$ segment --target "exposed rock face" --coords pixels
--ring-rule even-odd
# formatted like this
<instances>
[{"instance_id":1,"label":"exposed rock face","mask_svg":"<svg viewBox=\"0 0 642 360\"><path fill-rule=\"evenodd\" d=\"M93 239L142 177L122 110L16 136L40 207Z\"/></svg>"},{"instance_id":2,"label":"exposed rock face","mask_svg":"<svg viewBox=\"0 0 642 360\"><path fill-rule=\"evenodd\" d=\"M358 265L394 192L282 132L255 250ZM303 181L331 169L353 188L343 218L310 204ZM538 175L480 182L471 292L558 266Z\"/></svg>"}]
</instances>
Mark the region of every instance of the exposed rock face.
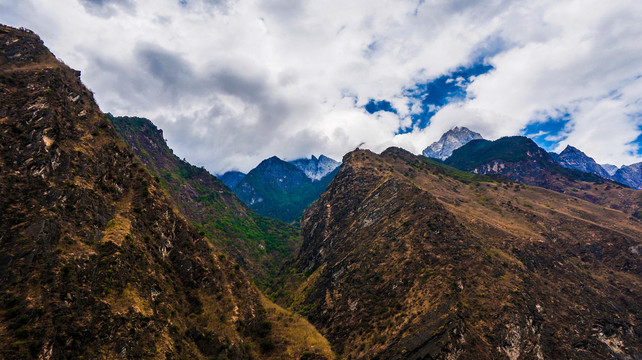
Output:
<instances>
[{"instance_id":1,"label":"exposed rock face","mask_svg":"<svg viewBox=\"0 0 642 360\"><path fill-rule=\"evenodd\" d=\"M642 292L642 263L636 249L642 246L642 225L628 215L548 190L461 172L392 147L380 155L361 150L346 154L339 172L324 194L304 214L302 221L304 241L296 266L308 275L291 305L306 313L346 358L361 359L380 358L384 359L575 358L637 358L642 356L642 308L639 303Z\"/></svg>"},{"instance_id":2,"label":"exposed rock face","mask_svg":"<svg viewBox=\"0 0 642 360\"><path fill-rule=\"evenodd\" d=\"M219 176L219 179L227 186L231 189L232 189L241 181L242 181L246 174L238 171L229 171Z\"/></svg>"},{"instance_id":3,"label":"exposed rock face","mask_svg":"<svg viewBox=\"0 0 642 360\"><path fill-rule=\"evenodd\" d=\"M642 189L642 162L634 164L622 166L619 170L617 170L613 177L614 180L636 189Z\"/></svg>"},{"instance_id":4,"label":"exposed rock face","mask_svg":"<svg viewBox=\"0 0 642 360\"><path fill-rule=\"evenodd\" d=\"M619 169L620 168L616 166L611 164L601 164L602 168L611 176L613 176Z\"/></svg>"},{"instance_id":5,"label":"exposed rock face","mask_svg":"<svg viewBox=\"0 0 642 360\"><path fill-rule=\"evenodd\" d=\"M465 127L456 127L443 134L439 141L432 144L423 151L423 156L444 160L450 156L453 152L455 150L466 144L472 140L478 139L482 139L482 136L478 133L472 131Z\"/></svg>"},{"instance_id":6,"label":"exposed rock face","mask_svg":"<svg viewBox=\"0 0 642 360\"><path fill-rule=\"evenodd\" d=\"M240 199L260 214L282 220L289 223L300 218L301 214L325 189L336 173L336 169L326 175L320 180L314 181L295 165L282 160L275 156L265 160L247 174L233 189Z\"/></svg>"},{"instance_id":7,"label":"exposed rock face","mask_svg":"<svg viewBox=\"0 0 642 360\"><path fill-rule=\"evenodd\" d=\"M0 26L0 215L0 359L32 358L53 359L74 358L229 358L268 357L261 352L260 343L273 340L275 356L285 356L285 347L265 325L268 318L262 298L238 266L212 248L210 242L178 214L161 186L140 163L95 104L91 92L80 83L79 74L57 60L32 33Z\"/></svg>"},{"instance_id":8,"label":"exposed rock face","mask_svg":"<svg viewBox=\"0 0 642 360\"><path fill-rule=\"evenodd\" d=\"M607 171L603 167L596 163L594 159L588 156L577 148L568 145L555 159L559 164L565 167L589 173L595 174L606 179L610 179L611 177Z\"/></svg>"},{"instance_id":9,"label":"exposed rock face","mask_svg":"<svg viewBox=\"0 0 642 360\"><path fill-rule=\"evenodd\" d=\"M322 154L318 159L313 154L310 159L298 159L290 162L306 174L306 176L313 180L320 180L333 171L340 165L340 163Z\"/></svg>"}]
</instances>

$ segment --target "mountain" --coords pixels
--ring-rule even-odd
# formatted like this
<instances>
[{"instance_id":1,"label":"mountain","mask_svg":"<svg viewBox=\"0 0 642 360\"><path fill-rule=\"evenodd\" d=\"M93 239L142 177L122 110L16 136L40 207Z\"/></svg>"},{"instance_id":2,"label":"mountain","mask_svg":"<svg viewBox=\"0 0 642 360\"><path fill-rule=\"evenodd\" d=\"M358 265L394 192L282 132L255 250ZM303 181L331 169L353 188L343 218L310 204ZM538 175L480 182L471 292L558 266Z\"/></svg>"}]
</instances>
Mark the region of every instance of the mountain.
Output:
<instances>
[{"instance_id":1,"label":"mountain","mask_svg":"<svg viewBox=\"0 0 642 360\"><path fill-rule=\"evenodd\" d=\"M218 179L202 168L196 167L178 158L167 145L162 132L148 119L132 117L115 117L108 114L108 118L116 130L172 199L180 212L195 226L216 244L218 248L231 256L251 277L257 284L266 286L284 263L293 260L301 241L298 229L277 220L262 217L250 209Z\"/></svg>"},{"instance_id":2,"label":"mountain","mask_svg":"<svg viewBox=\"0 0 642 360\"><path fill-rule=\"evenodd\" d=\"M611 176L613 176L619 168L619 167L616 166L611 164L600 164L605 171Z\"/></svg>"},{"instance_id":3,"label":"mountain","mask_svg":"<svg viewBox=\"0 0 642 360\"><path fill-rule=\"evenodd\" d=\"M621 168L617 170L613 176L614 180L631 187L637 189L642 189L642 162L634 164L622 166Z\"/></svg>"},{"instance_id":4,"label":"mountain","mask_svg":"<svg viewBox=\"0 0 642 360\"><path fill-rule=\"evenodd\" d=\"M319 158L317 158L313 154L310 159L298 159L290 162L306 174L307 177L313 180L320 180L328 174L335 170L340 164L340 163L321 154Z\"/></svg>"},{"instance_id":5,"label":"mountain","mask_svg":"<svg viewBox=\"0 0 642 360\"><path fill-rule=\"evenodd\" d=\"M82 85L78 73L58 61L32 32L0 26L0 214L0 359L125 358L279 358L332 356L327 343L306 321L277 307L259 293L237 264L212 246L211 240L185 220L162 187L161 181L149 172L121 139L95 103L91 92Z\"/></svg>"},{"instance_id":6,"label":"mountain","mask_svg":"<svg viewBox=\"0 0 642 360\"><path fill-rule=\"evenodd\" d=\"M311 179L301 170L296 166L277 157L272 157L265 160L247 174L233 189L240 199L259 214L281 220L289 223L299 219L303 210L316 200L325 189L336 173L336 169L324 176L321 180L315 181Z\"/></svg>"},{"instance_id":7,"label":"mountain","mask_svg":"<svg viewBox=\"0 0 642 360\"><path fill-rule=\"evenodd\" d=\"M542 187L567 194L598 204L642 217L640 197L638 192L593 174L563 167L556 162L550 154L536 145L531 139L519 136L502 138L494 141L482 140L474 140L453 152L452 156L445 161L446 164L462 170L485 175L499 175L524 184Z\"/></svg>"},{"instance_id":8,"label":"mountain","mask_svg":"<svg viewBox=\"0 0 642 360\"><path fill-rule=\"evenodd\" d=\"M453 152L455 150L466 144L472 140L478 139L482 139L482 136L478 133L472 131L465 127L455 127L442 135L440 139L432 144L423 151L423 156L444 160L450 156Z\"/></svg>"},{"instance_id":9,"label":"mountain","mask_svg":"<svg viewBox=\"0 0 642 360\"><path fill-rule=\"evenodd\" d=\"M238 171L228 171L220 176L219 179L227 186L231 189L232 189L241 181L242 181L246 174Z\"/></svg>"},{"instance_id":10,"label":"mountain","mask_svg":"<svg viewBox=\"0 0 642 360\"><path fill-rule=\"evenodd\" d=\"M611 178L610 174L600 165L596 163L594 159L588 156L577 148L568 145L558 156L554 158L559 164L565 167L589 173L595 174L603 178L607 179Z\"/></svg>"},{"instance_id":11,"label":"mountain","mask_svg":"<svg viewBox=\"0 0 642 360\"><path fill-rule=\"evenodd\" d=\"M338 174L320 198L305 211L301 222L304 241L295 266L303 278L288 301L291 306L305 314L326 336L342 357L356 359L379 359L582 358L640 358L642 354L642 306L642 266L639 255L642 244L642 223L628 214L545 189L460 171L435 161L413 155L401 149L392 148L379 155L366 150L356 150L346 155Z\"/></svg>"}]
</instances>

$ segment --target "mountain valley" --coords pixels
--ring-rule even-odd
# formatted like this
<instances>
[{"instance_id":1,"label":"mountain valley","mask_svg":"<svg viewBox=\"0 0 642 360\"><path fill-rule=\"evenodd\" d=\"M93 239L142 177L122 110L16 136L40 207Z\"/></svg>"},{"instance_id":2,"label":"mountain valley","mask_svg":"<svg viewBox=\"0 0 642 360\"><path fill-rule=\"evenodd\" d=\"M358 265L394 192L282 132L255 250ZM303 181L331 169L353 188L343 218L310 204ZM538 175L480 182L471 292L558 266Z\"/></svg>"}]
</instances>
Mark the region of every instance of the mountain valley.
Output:
<instances>
[{"instance_id":1,"label":"mountain valley","mask_svg":"<svg viewBox=\"0 0 642 360\"><path fill-rule=\"evenodd\" d=\"M559 154L547 152L530 139L519 135L490 141L462 126L451 129L419 156L393 146L378 154L362 148L350 152L339 162L324 156L285 161L275 156L264 160L247 174L233 170L218 177L177 157L166 143L162 131L146 118L103 114L76 72L59 61L33 32L0 25L0 359L351 359L642 359L642 190L641 163L608 169L571 145Z\"/></svg>"}]
</instances>

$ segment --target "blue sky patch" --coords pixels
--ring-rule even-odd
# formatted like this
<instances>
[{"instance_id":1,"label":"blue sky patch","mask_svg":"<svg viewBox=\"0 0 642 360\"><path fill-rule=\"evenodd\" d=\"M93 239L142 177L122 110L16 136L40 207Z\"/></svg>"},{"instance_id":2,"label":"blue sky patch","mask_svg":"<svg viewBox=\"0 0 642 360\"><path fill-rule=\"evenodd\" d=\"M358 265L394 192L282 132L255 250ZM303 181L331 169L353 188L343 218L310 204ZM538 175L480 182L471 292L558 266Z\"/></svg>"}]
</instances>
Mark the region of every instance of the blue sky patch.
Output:
<instances>
[{"instance_id":1,"label":"blue sky patch","mask_svg":"<svg viewBox=\"0 0 642 360\"><path fill-rule=\"evenodd\" d=\"M642 125L641 127L640 125L638 129L641 133L641 134L632 142L638 146L637 149L636 154L638 155L642 155Z\"/></svg>"},{"instance_id":2,"label":"blue sky patch","mask_svg":"<svg viewBox=\"0 0 642 360\"><path fill-rule=\"evenodd\" d=\"M565 129L567 125L571 120L571 116L568 112L557 118L548 117L546 121L532 123L526 126L522 131L523 135L531 138L541 147L548 151L552 151L563 138L559 138L560 133Z\"/></svg>"},{"instance_id":3,"label":"blue sky patch","mask_svg":"<svg viewBox=\"0 0 642 360\"><path fill-rule=\"evenodd\" d=\"M436 113L439 109L449 103L462 101L466 99L467 95L466 87L472 82L473 78L491 71L493 67L481 61L469 67L461 67L451 73L443 75L426 83L417 84L413 87L404 91L404 95L407 97L420 100L421 112L411 115L411 124L406 127L399 128L396 134L402 134L411 132L414 127L425 128L430 124L430 120ZM394 113L398 113L388 100L382 100L370 99L370 101L364 106L365 110L372 114L379 111L385 111Z\"/></svg>"},{"instance_id":4,"label":"blue sky patch","mask_svg":"<svg viewBox=\"0 0 642 360\"><path fill-rule=\"evenodd\" d=\"M419 99L421 102L421 113L411 115L412 121L411 125L405 128L400 128L398 134L408 133L416 126L421 129L425 128L430 124L430 120L436 113L439 109L449 103L462 101L466 99L467 95L466 87L472 82L474 77L487 73L494 68L491 66L481 61L469 67L461 67L449 74L443 75L426 83L421 84L417 84L412 88L406 90L405 95L411 98Z\"/></svg>"},{"instance_id":5,"label":"blue sky patch","mask_svg":"<svg viewBox=\"0 0 642 360\"><path fill-rule=\"evenodd\" d=\"M384 111L391 112L396 114L397 110L393 107L392 107L391 103L385 100L377 101L373 99L371 99L368 104L365 105L365 109L371 114L372 114L379 111Z\"/></svg>"}]
</instances>

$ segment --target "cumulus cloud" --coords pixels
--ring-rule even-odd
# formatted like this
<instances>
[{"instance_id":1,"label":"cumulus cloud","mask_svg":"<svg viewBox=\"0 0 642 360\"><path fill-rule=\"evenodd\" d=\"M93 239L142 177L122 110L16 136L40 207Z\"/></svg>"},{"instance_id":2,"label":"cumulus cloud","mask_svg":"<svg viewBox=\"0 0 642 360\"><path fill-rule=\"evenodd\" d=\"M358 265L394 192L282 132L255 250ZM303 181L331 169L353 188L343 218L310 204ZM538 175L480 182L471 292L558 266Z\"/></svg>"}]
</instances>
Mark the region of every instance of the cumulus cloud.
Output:
<instances>
[{"instance_id":1,"label":"cumulus cloud","mask_svg":"<svg viewBox=\"0 0 642 360\"><path fill-rule=\"evenodd\" d=\"M324 153L337 159L361 143L377 152L391 145L401 146L417 153L453 126L467 126L489 138L519 134L528 125L562 113L571 115L571 121L560 135L560 148L568 143L583 149L598 161L620 164L638 160L636 138L640 134L642 45L638 40L642 32L641 5L630 1L531 1L362 0L346 1L222 0L87 0L26 0L19 2L0 0L0 22L31 28L42 36L48 46L69 65L82 70L84 82L93 90L102 109L116 114L146 116L164 130L167 140L178 155L215 173L233 169L248 170L272 154L288 159ZM412 126L411 116L421 110L417 99L408 95L408 89L482 60L493 66L490 72L459 82L469 96L439 108L428 127L415 126L401 135L398 129ZM398 112L366 112L364 106L372 99L388 101Z\"/></svg>"}]
</instances>

